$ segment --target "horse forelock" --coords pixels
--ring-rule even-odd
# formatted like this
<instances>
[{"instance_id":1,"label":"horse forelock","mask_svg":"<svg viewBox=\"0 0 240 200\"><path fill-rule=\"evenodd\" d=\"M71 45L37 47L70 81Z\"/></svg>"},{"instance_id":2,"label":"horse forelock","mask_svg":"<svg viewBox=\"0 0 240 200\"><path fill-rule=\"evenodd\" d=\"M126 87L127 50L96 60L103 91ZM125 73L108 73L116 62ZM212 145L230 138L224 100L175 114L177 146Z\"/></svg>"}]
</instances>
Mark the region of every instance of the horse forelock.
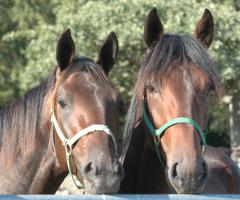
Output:
<instances>
[{"instance_id":1,"label":"horse forelock","mask_svg":"<svg viewBox=\"0 0 240 200\"><path fill-rule=\"evenodd\" d=\"M146 83L151 83L158 92L161 92L161 88L164 82L168 77L169 73L170 73L176 69L176 67L180 67L184 69L188 72L189 68L192 64L204 71L209 77L213 84L215 89L218 93L220 97L223 89L217 70L215 66L206 49L201 42L190 36L170 35L166 33L159 41L155 43L143 58L140 63L140 68L136 85L136 93L139 97L143 95L144 89Z\"/></svg>"}]
</instances>

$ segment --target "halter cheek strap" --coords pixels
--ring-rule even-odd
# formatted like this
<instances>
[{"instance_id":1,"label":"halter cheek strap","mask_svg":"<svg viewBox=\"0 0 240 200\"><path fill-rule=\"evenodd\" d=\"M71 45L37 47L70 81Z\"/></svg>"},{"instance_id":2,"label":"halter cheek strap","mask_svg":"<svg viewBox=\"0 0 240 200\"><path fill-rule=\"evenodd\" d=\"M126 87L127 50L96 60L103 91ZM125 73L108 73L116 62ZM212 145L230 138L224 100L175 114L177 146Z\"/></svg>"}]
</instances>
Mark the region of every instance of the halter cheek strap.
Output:
<instances>
[{"instance_id":1,"label":"halter cheek strap","mask_svg":"<svg viewBox=\"0 0 240 200\"><path fill-rule=\"evenodd\" d=\"M206 141L207 127L206 125L205 133L205 135L201 128L201 127L195 120L185 117L181 117L173 119L162 125L159 129L155 129L148 116L147 113L145 106L145 100L143 97L142 101L142 105L143 117L144 121L150 132L153 136L154 138L154 142L155 150L160 161L162 165L163 166L164 166L161 158L161 154L159 148L158 137L162 137L165 131L172 126L178 124L189 124L193 126L196 129L202 143L202 155L205 149Z\"/></svg>"},{"instance_id":2,"label":"halter cheek strap","mask_svg":"<svg viewBox=\"0 0 240 200\"><path fill-rule=\"evenodd\" d=\"M110 136L114 144L115 151L117 154L117 146L115 138L111 131L106 125L100 124L94 124L87 127L79 131L71 138L70 139L66 138L58 124L55 114L53 109L51 109L51 122L52 124L50 134L53 146L54 146L54 150L55 148L53 132L55 127L56 132L62 143L65 149L66 157L67 164L69 172L75 185L78 189L81 189L85 187L79 183L78 185L73 177L72 167L70 167L74 164L69 162L73 161L72 159L72 154L73 146L79 139L88 134L97 131L103 131L98 133L104 133Z\"/></svg>"}]
</instances>

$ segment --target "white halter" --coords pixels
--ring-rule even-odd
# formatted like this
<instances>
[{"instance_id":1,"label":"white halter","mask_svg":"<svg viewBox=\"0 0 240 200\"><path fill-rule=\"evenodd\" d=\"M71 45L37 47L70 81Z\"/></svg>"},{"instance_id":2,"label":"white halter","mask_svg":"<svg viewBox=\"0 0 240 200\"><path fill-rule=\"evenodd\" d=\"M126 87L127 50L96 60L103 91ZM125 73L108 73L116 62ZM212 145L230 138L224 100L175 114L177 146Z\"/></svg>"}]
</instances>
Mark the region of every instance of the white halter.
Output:
<instances>
[{"instance_id":1,"label":"white halter","mask_svg":"<svg viewBox=\"0 0 240 200\"><path fill-rule=\"evenodd\" d=\"M54 139L53 134L53 130L55 127L56 132L60 139L62 143L65 148L66 157L68 169L73 181L75 185L78 189L85 188L81 185L77 184L73 177L73 175L70 164L70 159L72 155L72 153L73 145L82 137L90 133L97 131L103 131L98 133L104 133L110 136L114 144L115 151L117 154L117 146L115 138L111 131L106 125L100 124L94 124L87 127L79 131L71 138L70 139L66 138L59 126L54 112L54 110L52 107L51 112L51 120L52 124L50 132L51 138L54 148L55 149Z\"/></svg>"}]
</instances>

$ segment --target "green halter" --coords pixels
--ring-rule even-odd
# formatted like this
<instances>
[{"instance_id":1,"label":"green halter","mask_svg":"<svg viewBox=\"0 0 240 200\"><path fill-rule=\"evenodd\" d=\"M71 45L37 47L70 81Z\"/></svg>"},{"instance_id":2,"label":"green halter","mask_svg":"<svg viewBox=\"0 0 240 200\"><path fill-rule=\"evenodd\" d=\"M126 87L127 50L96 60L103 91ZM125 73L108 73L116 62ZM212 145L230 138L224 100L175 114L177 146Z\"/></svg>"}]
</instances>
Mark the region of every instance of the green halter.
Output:
<instances>
[{"instance_id":1,"label":"green halter","mask_svg":"<svg viewBox=\"0 0 240 200\"><path fill-rule=\"evenodd\" d=\"M169 121L163 125L158 129L155 129L148 116L147 113L145 106L145 101L143 97L142 101L142 105L143 117L144 121L150 132L153 136L154 140L154 144L157 155L163 167L163 161L162 163L161 155L159 147L159 144L157 139L158 137L162 137L165 131L165 130L174 125L184 123L192 125L197 131L198 134L201 140L203 146L202 151L203 154L204 150L204 145L206 145L206 137L207 131L207 127L206 125L205 133L205 135L201 128L201 127L195 120L185 117L181 117L173 119Z\"/></svg>"}]
</instances>

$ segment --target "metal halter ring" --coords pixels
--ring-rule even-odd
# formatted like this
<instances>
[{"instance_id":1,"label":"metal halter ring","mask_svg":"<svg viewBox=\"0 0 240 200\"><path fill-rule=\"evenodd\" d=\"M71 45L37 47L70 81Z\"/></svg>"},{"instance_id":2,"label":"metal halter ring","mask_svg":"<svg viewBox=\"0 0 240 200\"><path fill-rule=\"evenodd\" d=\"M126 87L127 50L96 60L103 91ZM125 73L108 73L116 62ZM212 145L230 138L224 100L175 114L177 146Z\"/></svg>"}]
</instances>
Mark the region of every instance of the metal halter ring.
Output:
<instances>
[{"instance_id":1,"label":"metal halter ring","mask_svg":"<svg viewBox=\"0 0 240 200\"><path fill-rule=\"evenodd\" d=\"M67 139L64 146L65 147L65 151L67 156L71 156L72 154L72 145L68 144Z\"/></svg>"}]
</instances>

